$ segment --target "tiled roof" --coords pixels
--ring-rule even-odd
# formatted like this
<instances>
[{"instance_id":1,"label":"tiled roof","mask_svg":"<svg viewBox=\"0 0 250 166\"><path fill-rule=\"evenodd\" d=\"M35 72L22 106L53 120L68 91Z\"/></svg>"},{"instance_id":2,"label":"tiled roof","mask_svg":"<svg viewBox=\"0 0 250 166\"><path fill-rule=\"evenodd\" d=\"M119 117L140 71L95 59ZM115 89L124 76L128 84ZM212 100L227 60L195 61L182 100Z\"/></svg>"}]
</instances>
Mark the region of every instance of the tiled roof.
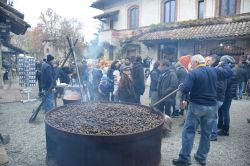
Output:
<instances>
[{"instance_id":1,"label":"tiled roof","mask_svg":"<svg viewBox=\"0 0 250 166\"><path fill-rule=\"evenodd\" d=\"M140 41L161 40L179 40L200 39L211 39L218 38L216 39L222 38L243 37L250 37L250 20L246 21L236 22L233 22L220 24L208 25L191 26L187 27L178 27L174 29L167 29L153 32L149 32L144 34L138 38Z\"/></svg>"},{"instance_id":2,"label":"tiled roof","mask_svg":"<svg viewBox=\"0 0 250 166\"><path fill-rule=\"evenodd\" d=\"M24 19L24 15L16 10L10 6L7 5L0 1L0 16L1 22L6 19L9 19L10 21L10 26L11 24L10 30L14 33L18 35L20 34L24 34L26 31L30 26L28 23L23 20Z\"/></svg>"}]
</instances>

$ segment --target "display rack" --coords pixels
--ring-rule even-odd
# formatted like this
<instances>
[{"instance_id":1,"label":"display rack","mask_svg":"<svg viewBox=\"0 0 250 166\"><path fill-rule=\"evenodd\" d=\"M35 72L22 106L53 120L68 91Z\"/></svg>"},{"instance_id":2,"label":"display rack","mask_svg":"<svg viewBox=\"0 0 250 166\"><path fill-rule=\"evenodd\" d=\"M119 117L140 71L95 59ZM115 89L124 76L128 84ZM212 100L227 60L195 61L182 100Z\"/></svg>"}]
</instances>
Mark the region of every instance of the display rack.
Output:
<instances>
[{"instance_id":1,"label":"display rack","mask_svg":"<svg viewBox=\"0 0 250 166\"><path fill-rule=\"evenodd\" d=\"M35 58L28 56L19 56L18 58L18 62L19 80L19 85L21 88L21 93L23 94L27 94L27 99L25 100L21 100L23 103L35 101L37 99L31 99L30 97L30 93L31 95L32 91L31 87L36 86L36 77L35 62Z\"/></svg>"}]
</instances>

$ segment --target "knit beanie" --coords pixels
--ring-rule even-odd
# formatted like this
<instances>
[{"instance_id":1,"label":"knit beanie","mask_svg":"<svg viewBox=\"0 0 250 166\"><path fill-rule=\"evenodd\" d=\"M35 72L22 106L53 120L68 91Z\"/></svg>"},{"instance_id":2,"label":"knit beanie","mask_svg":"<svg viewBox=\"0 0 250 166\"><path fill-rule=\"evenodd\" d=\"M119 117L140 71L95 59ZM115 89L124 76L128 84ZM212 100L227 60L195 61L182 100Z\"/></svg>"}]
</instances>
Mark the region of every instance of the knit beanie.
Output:
<instances>
[{"instance_id":1,"label":"knit beanie","mask_svg":"<svg viewBox=\"0 0 250 166\"><path fill-rule=\"evenodd\" d=\"M47 62L49 62L55 58L50 54L48 54L47 57Z\"/></svg>"},{"instance_id":2,"label":"knit beanie","mask_svg":"<svg viewBox=\"0 0 250 166\"><path fill-rule=\"evenodd\" d=\"M187 56L181 56L179 59L179 61L187 70L190 62L190 55L185 55Z\"/></svg>"}]
</instances>

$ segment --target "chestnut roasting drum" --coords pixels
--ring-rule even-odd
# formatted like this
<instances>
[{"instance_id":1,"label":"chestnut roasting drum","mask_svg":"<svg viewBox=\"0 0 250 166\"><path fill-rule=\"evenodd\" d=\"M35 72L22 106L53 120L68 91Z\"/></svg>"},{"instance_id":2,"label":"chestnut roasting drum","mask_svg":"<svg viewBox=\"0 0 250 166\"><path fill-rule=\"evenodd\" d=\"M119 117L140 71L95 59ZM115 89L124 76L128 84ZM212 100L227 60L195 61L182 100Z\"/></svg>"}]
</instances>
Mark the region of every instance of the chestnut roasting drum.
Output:
<instances>
[{"instance_id":1,"label":"chestnut roasting drum","mask_svg":"<svg viewBox=\"0 0 250 166\"><path fill-rule=\"evenodd\" d=\"M50 166L112 166L159 166L161 158L161 140L162 128L164 121L163 115L159 112L145 106L140 105L117 103L83 103L78 105L71 105L71 104L59 107L47 113L45 118L46 132L47 158L47 164Z\"/></svg>"}]
</instances>

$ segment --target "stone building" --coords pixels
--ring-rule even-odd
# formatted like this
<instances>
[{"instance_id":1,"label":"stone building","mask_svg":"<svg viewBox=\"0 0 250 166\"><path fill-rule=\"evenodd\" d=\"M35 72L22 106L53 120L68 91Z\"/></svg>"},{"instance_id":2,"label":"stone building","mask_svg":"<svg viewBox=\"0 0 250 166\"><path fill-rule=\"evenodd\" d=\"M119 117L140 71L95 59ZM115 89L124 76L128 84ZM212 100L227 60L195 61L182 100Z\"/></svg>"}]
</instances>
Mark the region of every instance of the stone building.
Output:
<instances>
[{"instance_id":1,"label":"stone building","mask_svg":"<svg viewBox=\"0 0 250 166\"><path fill-rule=\"evenodd\" d=\"M12 33L16 35L23 35L27 30L30 26L27 22L24 21L24 15L15 9L11 6L7 4L7 0L0 0L0 89L3 88L3 82L2 77L3 79L2 70L2 61L3 57L7 58L11 58L12 55L16 55L22 53L26 53L25 51L17 47L10 43L11 33Z\"/></svg>"},{"instance_id":2,"label":"stone building","mask_svg":"<svg viewBox=\"0 0 250 166\"><path fill-rule=\"evenodd\" d=\"M176 62L178 56L185 54L191 54L200 53L204 55L215 54L221 55L226 54L237 56L250 53L250 0L98 0L90 6L104 11L104 14L93 17L103 22L105 28L99 34L99 41L104 45L106 52L110 59L117 57L131 56L132 58L137 55L149 56L155 59L161 59L166 58Z\"/></svg>"}]
</instances>

